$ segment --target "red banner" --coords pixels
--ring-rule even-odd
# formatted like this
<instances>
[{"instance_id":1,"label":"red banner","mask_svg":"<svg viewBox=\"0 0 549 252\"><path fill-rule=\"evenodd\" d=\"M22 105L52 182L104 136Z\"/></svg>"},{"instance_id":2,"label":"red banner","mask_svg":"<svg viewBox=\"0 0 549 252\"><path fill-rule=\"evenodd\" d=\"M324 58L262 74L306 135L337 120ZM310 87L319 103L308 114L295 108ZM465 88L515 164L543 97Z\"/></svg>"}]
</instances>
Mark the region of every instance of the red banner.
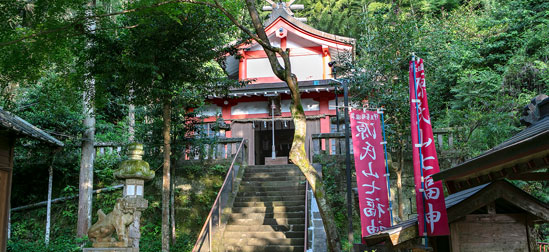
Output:
<instances>
[{"instance_id":1,"label":"red banner","mask_svg":"<svg viewBox=\"0 0 549 252\"><path fill-rule=\"evenodd\" d=\"M428 236L449 235L449 230L443 189L441 181L434 182L431 176L440 171L433 135L428 106L423 64L423 60L419 58L419 61L410 61L410 100L411 122L411 129L413 153L414 177L418 218L418 223L419 235L423 236L426 232ZM415 84L414 81L414 72L415 74Z\"/></svg>"},{"instance_id":2,"label":"red banner","mask_svg":"<svg viewBox=\"0 0 549 252\"><path fill-rule=\"evenodd\" d=\"M385 175L385 164L382 133L380 123L380 117L378 113L374 111L351 110L350 115L350 121L352 132L352 137L358 192L361 222L362 237L376 233L391 226L390 215L387 182Z\"/></svg>"}]
</instances>

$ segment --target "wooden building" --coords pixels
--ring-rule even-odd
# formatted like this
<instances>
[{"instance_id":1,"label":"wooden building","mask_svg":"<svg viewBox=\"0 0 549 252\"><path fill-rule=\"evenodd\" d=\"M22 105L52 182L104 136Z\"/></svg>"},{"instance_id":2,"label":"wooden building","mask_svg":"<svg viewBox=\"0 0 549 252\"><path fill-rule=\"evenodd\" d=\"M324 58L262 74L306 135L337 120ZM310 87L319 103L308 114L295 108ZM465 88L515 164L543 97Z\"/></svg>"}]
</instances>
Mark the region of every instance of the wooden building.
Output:
<instances>
[{"instance_id":1,"label":"wooden building","mask_svg":"<svg viewBox=\"0 0 549 252\"><path fill-rule=\"evenodd\" d=\"M450 232L450 236L429 237L428 246L435 251L469 252L510 251L536 251L536 238L533 232L534 223L549 222L549 209L547 205L505 180L497 181L467 189L448 196L446 202ZM421 238L418 233L416 218L403 222L379 233L364 238L367 246L379 246L384 243L380 251L395 251L409 249L425 250Z\"/></svg>"},{"instance_id":2,"label":"wooden building","mask_svg":"<svg viewBox=\"0 0 549 252\"><path fill-rule=\"evenodd\" d=\"M509 180L537 181L548 181L549 175L549 97L541 94L525 107L521 120L528 127L489 151L456 166L433 175L434 180L443 180L450 194L446 199L446 203L450 230L450 236L429 237L429 247L436 251L468 252L483 251L537 251L536 236L533 231L534 224L549 222L549 206L513 185ZM416 219L411 219L364 239L368 246L379 246L383 243L382 248L388 251L395 251L399 249L411 249L424 250L418 232Z\"/></svg>"},{"instance_id":3,"label":"wooden building","mask_svg":"<svg viewBox=\"0 0 549 252\"><path fill-rule=\"evenodd\" d=\"M269 161L272 151L272 129L275 128L275 153L280 162L286 163L293 137L294 127L290 112L290 94L286 83L277 78L272 71L266 55L261 46L255 42L238 45L238 55L228 56L223 64L229 78L251 82L247 86L230 90L229 96L212 96L207 99L208 105L199 112L206 123L223 121L229 128L223 131L222 137L233 137L247 139L249 144L248 163L252 165L257 164L265 164L265 160ZM331 129L331 118L336 115L333 77L328 63L334 60L352 59L354 51L354 39L333 35L314 29L292 16L291 6L286 6L286 2L273 3L271 15L264 25L271 44L289 50L292 69L298 80L304 109L307 117L307 128L306 151L310 151L311 134L320 133L329 133ZM274 112L270 105L275 104ZM275 116L274 121L272 117L273 111Z\"/></svg>"},{"instance_id":4,"label":"wooden building","mask_svg":"<svg viewBox=\"0 0 549 252\"><path fill-rule=\"evenodd\" d=\"M22 137L30 137L44 142L53 147L62 147L63 143L22 119L4 110L0 109L0 251L5 251L7 242L7 233L9 217L11 188L13 165L14 151L14 147L16 139Z\"/></svg>"}]
</instances>

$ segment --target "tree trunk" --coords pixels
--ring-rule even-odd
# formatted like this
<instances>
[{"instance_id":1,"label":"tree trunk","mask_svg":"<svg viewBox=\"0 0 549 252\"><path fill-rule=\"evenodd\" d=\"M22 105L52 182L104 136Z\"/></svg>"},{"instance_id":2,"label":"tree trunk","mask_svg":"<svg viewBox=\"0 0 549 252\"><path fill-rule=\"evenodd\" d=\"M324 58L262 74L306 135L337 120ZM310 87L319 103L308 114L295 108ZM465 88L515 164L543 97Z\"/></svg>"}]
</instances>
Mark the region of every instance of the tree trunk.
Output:
<instances>
[{"instance_id":1,"label":"tree trunk","mask_svg":"<svg viewBox=\"0 0 549 252\"><path fill-rule=\"evenodd\" d=\"M50 237L51 216L51 208L52 192L53 172L53 164L54 160L52 156L52 159L48 168L48 172L49 176L48 179L48 184L47 205L46 225L45 236L45 243L47 247L49 245Z\"/></svg>"},{"instance_id":2,"label":"tree trunk","mask_svg":"<svg viewBox=\"0 0 549 252\"><path fill-rule=\"evenodd\" d=\"M95 124L95 118L93 114L93 106L91 102L90 96L86 95L84 102L86 117L84 120L84 126L86 129L83 136L81 155L80 180L79 181L79 207L78 214L77 235L80 237L86 236L88 229L91 225L92 203L93 181L93 167L95 151L94 146Z\"/></svg>"},{"instance_id":3,"label":"tree trunk","mask_svg":"<svg viewBox=\"0 0 549 252\"><path fill-rule=\"evenodd\" d=\"M341 245L339 236L332 211L326 200L326 193L323 181L319 174L310 163L307 157L305 149L306 127L306 117L301 103L301 99L298 87L297 85L291 85L288 83L292 94L291 111L295 127L295 131L290 154L290 160L300 168L310 185L316 199L323 222L327 237L329 251L341 251Z\"/></svg>"},{"instance_id":4,"label":"tree trunk","mask_svg":"<svg viewBox=\"0 0 549 252\"><path fill-rule=\"evenodd\" d=\"M93 102L95 93L95 80L90 76L86 76L85 85L86 89L83 94L83 113L85 117L83 123L85 129L82 138L80 170L79 185L79 205L77 225L77 237L86 237L88 229L91 225L93 185L93 168L95 151L94 147L95 127L95 123L94 106ZM87 15L92 15L95 5L95 1L90 1L90 10L87 11ZM95 22L91 21L88 25L89 30L95 30ZM88 47L92 46L92 42L88 42Z\"/></svg>"},{"instance_id":5,"label":"tree trunk","mask_svg":"<svg viewBox=\"0 0 549 252\"><path fill-rule=\"evenodd\" d=\"M128 121L129 129L128 127L129 138L129 142L131 143L135 141L135 104L134 106L132 102L133 98L133 94L134 92L132 88L129 93L130 98L129 99L129 103L130 103L128 107L129 110L128 115Z\"/></svg>"},{"instance_id":6,"label":"tree trunk","mask_svg":"<svg viewBox=\"0 0 549 252\"><path fill-rule=\"evenodd\" d=\"M329 251L337 252L341 251L341 245L339 236L332 211L325 198L326 194L322 178L309 162L305 148L306 130L306 117L302 106L300 93L297 78L291 71L290 53L289 48L285 51L280 48L272 47L266 34L253 0L246 0L246 4L255 30L257 34L257 40L262 46L268 58L272 70L278 78L285 81L290 90L291 98L291 113L295 127L295 131L289 158L302 171L310 185L316 199L323 222L327 237ZM283 68L277 58L277 54L282 58L284 66Z\"/></svg>"},{"instance_id":7,"label":"tree trunk","mask_svg":"<svg viewBox=\"0 0 549 252\"><path fill-rule=\"evenodd\" d=\"M170 212L171 232L171 239L172 245L175 245L176 241L176 235L175 214L175 193L174 189L175 185L175 168L171 167L172 172L171 170L173 176L171 177L170 190Z\"/></svg>"},{"instance_id":8,"label":"tree trunk","mask_svg":"<svg viewBox=\"0 0 549 252\"><path fill-rule=\"evenodd\" d=\"M255 4L256 0L247 0L245 1L255 33L242 24L227 10L223 6L218 0L211 4L202 2L203 4L217 8L223 12L234 24L262 46L266 54L273 72L279 79L285 81L291 92L291 112L295 127L295 132L290 155L290 160L299 167L310 184L317 201L326 232L328 243L328 250L337 252L341 251L340 239L336 227L332 212L325 198L326 193L322 179L309 162L305 150L306 126L306 117L301 103L301 99L296 76L291 71L291 66L289 54L289 50L284 51L280 48L271 46L269 39L265 31ZM284 68L277 59L278 55L282 58L284 63ZM195 1L185 1L188 2L199 3Z\"/></svg>"},{"instance_id":9,"label":"tree trunk","mask_svg":"<svg viewBox=\"0 0 549 252\"><path fill-rule=\"evenodd\" d=\"M85 117L84 122L85 132L83 133L80 170L79 191L79 208L78 212L77 235L80 237L87 235L88 228L91 224L92 202L93 180L93 167L95 151L94 146L95 124L95 117L93 114L93 107L91 97L89 93L91 90L84 93L84 109ZM91 82L88 88L93 89L93 82Z\"/></svg>"},{"instance_id":10,"label":"tree trunk","mask_svg":"<svg viewBox=\"0 0 549 252\"><path fill-rule=\"evenodd\" d=\"M85 118L83 123L85 128L82 139L80 172L79 187L79 208L78 212L77 235L80 237L87 235L88 228L91 224L92 204L93 178L93 167L95 152L94 144L95 128L95 123L94 108L91 94L94 90L94 84L93 79L89 81L88 86L89 90L85 91L84 94L83 102Z\"/></svg>"},{"instance_id":11,"label":"tree trunk","mask_svg":"<svg viewBox=\"0 0 549 252\"><path fill-rule=\"evenodd\" d=\"M170 231L169 224L170 183L170 168L171 140L170 136L171 116L171 97L166 97L163 104L163 139L164 143L163 168L162 198L162 227L161 231L162 239L162 252L169 252Z\"/></svg>"},{"instance_id":12,"label":"tree trunk","mask_svg":"<svg viewBox=\"0 0 549 252\"><path fill-rule=\"evenodd\" d=\"M400 147L399 164L396 172L397 178L397 184L398 204L398 215L401 221L404 220L404 209L402 181L402 173L404 166L404 149Z\"/></svg>"}]
</instances>

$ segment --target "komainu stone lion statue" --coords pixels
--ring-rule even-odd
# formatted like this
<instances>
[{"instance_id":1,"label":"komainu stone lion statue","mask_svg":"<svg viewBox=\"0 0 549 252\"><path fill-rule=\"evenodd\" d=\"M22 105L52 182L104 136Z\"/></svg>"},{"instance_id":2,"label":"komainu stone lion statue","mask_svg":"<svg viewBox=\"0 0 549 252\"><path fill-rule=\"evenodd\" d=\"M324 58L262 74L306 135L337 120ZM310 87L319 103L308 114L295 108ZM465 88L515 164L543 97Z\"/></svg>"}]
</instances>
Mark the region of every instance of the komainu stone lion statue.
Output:
<instances>
[{"instance_id":1,"label":"komainu stone lion statue","mask_svg":"<svg viewBox=\"0 0 549 252\"><path fill-rule=\"evenodd\" d=\"M98 221L92 225L88 232L88 236L93 242L93 247L128 247L128 236L127 227L133 222L133 216L131 211L125 211L123 207L123 199L118 199L112 212L106 215L102 210L98 210ZM114 238L112 236L116 230L118 241Z\"/></svg>"}]
</instances>

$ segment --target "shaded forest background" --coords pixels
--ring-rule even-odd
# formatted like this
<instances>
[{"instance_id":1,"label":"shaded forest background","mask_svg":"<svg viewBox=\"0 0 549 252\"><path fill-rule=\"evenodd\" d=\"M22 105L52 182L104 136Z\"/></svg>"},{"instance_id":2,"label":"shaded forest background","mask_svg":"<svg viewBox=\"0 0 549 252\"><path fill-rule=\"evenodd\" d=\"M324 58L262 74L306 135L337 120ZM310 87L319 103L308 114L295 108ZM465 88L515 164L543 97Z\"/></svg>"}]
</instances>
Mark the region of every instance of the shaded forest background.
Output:
<instances>
[{"instance_id":1,"label":"shaded forest background","mask_svg":"<svg viewBox=\"0 0 549 252\"><path fill-rule=\"evenodd\" d=\"M189 108L201 107L204 97L214 92L221 94L231 86L240 85L226 80L223 71L217 62L218 56L232 50L223 46L244 36L216 11L199 6L175 3L149 8L159 1L150 0L130 1L98 0L94 9L96 28L90 29L85 19L88 1L57 0L53 1L0 1L0 105L63 141L67 145L54 159L54 198L77 193L83 116L82 95L87 78L95 80L96 142L127 143L129 138L129 104L135 104L135 138L149 149L145 158L161 178L162 152L162 100L169 96L172 107L172 160L177 160L187 133L197 131L197 125L188 121L196 115ZM536 94L549 93L549 2L541 0L404 1L324 0L297 0L306 8L295 15L308 18L308 24L320 30L357 39L355 61L339 63L340 71L351 83L351 93L358 102L367 99L372 107L384 106L386 110L389 143L396 145L408 136L408 62L413 52L425 60L426 75L431 115L434 128L453 128L459 135L457 161L462 161L486 151L524 128L519 122L521 110ZM12 197L12 207L45 200L50 151L39 143L24 139L17 146ZM184 196L178 202L189 211L196 210L195 218L179 226L177 248L190 249L202 223L198 208L207 213L223 174L223 167L213 165L209 168L185 167L179 175L188 179L205 180L211 193ZM45 209L12 215L12 238L9 244L9 251L37 251L42 245ZM73 202L57 206L49 251L79 251L81 242L74 238L77 204ZM118 184L111 174L124 156L109 154L98 156L95 161L94 189ZM144 241L151 244L142 251L159 251L160 219L151 218L144 225ZM549 188L546 182L529 183L516 181L517 185L545 202L549 202ZM149 191L149 216L159 216L161 211L158 192ZM247 17L241 2L225 1L226 7L245 22ZM108 210L117 195L106 195L102 202L94 200L94 211L101 207ZM548 231L546 227L540 240L549 241ZM135 11L117 15L106 14L131 9Z\"/></svg>"}]
</instances>

